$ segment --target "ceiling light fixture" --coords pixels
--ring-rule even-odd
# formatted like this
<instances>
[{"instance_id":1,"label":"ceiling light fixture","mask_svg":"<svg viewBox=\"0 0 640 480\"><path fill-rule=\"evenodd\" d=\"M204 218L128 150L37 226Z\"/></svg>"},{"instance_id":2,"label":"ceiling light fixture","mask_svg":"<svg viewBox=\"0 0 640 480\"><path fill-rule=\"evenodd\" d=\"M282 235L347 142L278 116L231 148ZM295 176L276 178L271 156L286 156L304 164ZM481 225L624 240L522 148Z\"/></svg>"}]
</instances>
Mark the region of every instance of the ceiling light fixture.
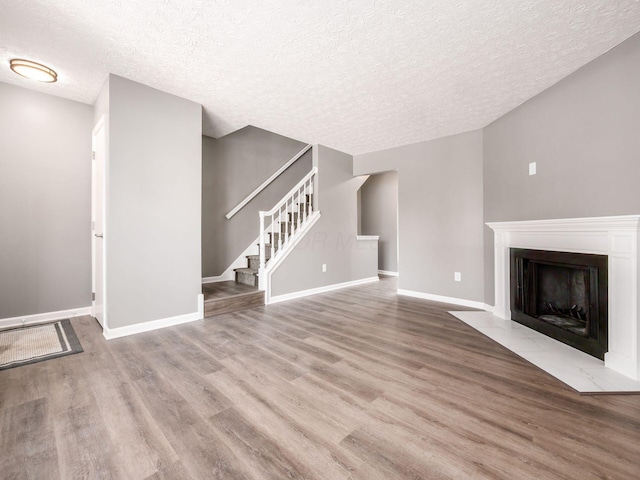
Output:
<instances>
[{"instance_id":1,"label":"ceiling light fixture","mask_svg":"<svg viewBox=\"0 0 640 480\"><path fill-rule=\"evenodd\" d=\"M21 76L31 79L46 83L52 83L57 81L57 73L49 67L32 61L21 59L12 59L10 62L10 67L13 72Z\"/></svg>"}]
</instances>

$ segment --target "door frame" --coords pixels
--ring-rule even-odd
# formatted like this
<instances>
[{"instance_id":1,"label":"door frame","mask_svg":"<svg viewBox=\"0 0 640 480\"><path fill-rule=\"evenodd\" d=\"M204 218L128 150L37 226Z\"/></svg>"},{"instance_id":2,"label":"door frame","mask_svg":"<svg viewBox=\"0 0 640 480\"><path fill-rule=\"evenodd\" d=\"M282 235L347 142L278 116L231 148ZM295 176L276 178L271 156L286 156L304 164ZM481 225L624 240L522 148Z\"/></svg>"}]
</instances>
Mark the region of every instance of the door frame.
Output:
<instances>
[{"instance_id":1,"label":"door frame","mask_svg":"<svg viewBox=\"0 0 640 480\"><path fill-rule=\"evenodd\" d=\"M92 144L91 167L92 174L91 195L91 221L90 230L92 250L92 272L91 276L92 290L91 314L95 319L95 298L94 294L96 291L96 239L94 229L96 217L96 194L97 174L95 165L96 139L98 133L102 129L104 129L105 140L104 144L102 176L102 225L103 229L102 270L102 291L103 309L102 314L103 318L103 332L108 329L107 300L107 292L106 283L107 277L106 264L106 244L107 238L106 234L107 228L107 206L106 202L108 181L107 176L109 160L109 149L108 140L109 136L108 125L108 115L104 114L100 118L92 130Z\"/></svg>"}]
</instances>

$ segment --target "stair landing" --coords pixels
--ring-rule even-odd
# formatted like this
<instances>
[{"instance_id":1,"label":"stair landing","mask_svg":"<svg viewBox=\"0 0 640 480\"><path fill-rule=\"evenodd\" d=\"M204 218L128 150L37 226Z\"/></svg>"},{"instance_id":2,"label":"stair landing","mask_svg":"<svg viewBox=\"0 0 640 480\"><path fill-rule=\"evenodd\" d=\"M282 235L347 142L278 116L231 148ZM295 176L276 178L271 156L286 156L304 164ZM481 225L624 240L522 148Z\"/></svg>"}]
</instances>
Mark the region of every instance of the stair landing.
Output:
<instances>
[{"instance_id":1,"label":"stair landing","mask_svg":"<svg viewBox=\"0 0 640 480\"><path fill-rule=\"evenodd\" d=\"M219 282L204 284L202 286L204 297L204 318L231 312L264 305L264 291L258 290L258 288L233 281Z\"/></svg>"}]
</instances>

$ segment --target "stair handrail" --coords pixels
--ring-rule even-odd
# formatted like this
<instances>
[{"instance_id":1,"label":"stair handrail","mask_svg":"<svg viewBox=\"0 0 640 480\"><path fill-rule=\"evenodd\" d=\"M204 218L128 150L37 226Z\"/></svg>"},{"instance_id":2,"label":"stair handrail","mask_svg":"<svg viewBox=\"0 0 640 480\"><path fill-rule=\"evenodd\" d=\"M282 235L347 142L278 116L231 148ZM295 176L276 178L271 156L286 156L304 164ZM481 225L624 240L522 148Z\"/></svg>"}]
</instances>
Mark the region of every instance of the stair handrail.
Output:
<instances>
[{"instance_id":1,"label":"stair handrail","mask_svg":"<svg viewBox=\"0 0 640 480\"><path fill-rule=\"evenodd\" d=\"M246 197L228 213L224 216L228 219L230 219L278 177L286 170L309 150L313 145L308 144L287 162L283 165L273 174Z\"/></svg>"},{"instance_id":2,"label":"stair handrail","mask_svg":"<svg viewBox=\"0 0 640 480\"><path fill-rule=\"evenodd\" d=\"M287 218L285 224L285 241L282 243L282 230L279 226L278 245L278 250L281 251L283 245L287 245L289 235L297 232L304 223L308 217L312 215L314 210L313 201L309 203L308 212L306 205L307 204L306 195L313 194L315 176L318 171L317 167L313 167L309 173L303 177L270 211L259 211L260 225L259 247L260 257L259 272L263 273L266 266L266 251L265 236L267 232L265 228L265 217L272 217L270 226L271 230L271 258L274 258L276 250L274 244L275 224L282 225L282 209L285 209L285 217L289 214L288 207L290 203L293 209L294 203L299 206L301 198L304 200L305 206L302 213L297 207L297 213L296 220L292 222L291 231L289 231L289 222ZM295 202L296 194L298 199L297 203ZM277 220L275 217L276 213L278 216Z\"/></svg>"}]
</instances>

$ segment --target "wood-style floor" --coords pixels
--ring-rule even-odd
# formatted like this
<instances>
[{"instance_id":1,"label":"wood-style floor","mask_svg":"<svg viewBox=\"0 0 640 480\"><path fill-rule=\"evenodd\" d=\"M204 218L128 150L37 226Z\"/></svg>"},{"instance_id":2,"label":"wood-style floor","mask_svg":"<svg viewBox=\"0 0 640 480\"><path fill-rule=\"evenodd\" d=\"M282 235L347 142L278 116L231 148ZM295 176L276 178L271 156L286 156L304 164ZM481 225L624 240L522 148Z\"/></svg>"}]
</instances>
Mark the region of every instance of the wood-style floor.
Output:
<instances>
[{"instance_id":1,"label":"wood-style floor","mask_svg":"<svg viewBox=\"0 0 640 480\"><path fill-rule=\"evenodd\" d=\"M253 286L246 285L235 281L222 281L202 285L204 300L204 311L206 317L218 315L264 305L264 292Z\"/></svg>"},{"instance_id":2,"label":"wood-style floor","mask_svg":"<svg viewBox=\"0 0 640 480\"><path fill-rule=\"evenodd\" d=\"M448 306L395 295L395 280L386 278L378 283L215 317L207 320L106 342L94 320L88 317L72 320L85 353L0 372L0 477L4 479L342 479L365 480L388 479L636 479L640 477L640 396L581 396L446 313Z\"/></svg>"}]
</instances>

